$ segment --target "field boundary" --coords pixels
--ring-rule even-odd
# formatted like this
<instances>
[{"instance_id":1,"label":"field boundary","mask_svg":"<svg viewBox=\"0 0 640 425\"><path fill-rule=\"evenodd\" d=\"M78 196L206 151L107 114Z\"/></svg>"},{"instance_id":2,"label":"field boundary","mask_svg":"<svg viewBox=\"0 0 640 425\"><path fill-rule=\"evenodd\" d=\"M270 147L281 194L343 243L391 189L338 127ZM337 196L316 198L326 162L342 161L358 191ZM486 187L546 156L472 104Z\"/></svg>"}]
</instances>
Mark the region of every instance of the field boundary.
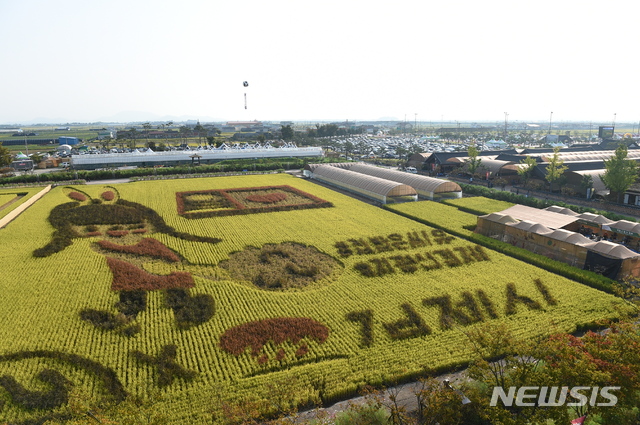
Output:
<instances>
[{"instance_id":1,"label":"field boundary","mask_svg":"<svg viewBox=\"0 0 640 425\"><path fill-rule=\"evenodd\" d=\"M52 186L48 185L42 190L33 196L24 203L16 208L16 209L7 214L4 218L0 219L0 229L5 227L9 223L46 194L48 192L51 190Z\"/></svg>"}]
</instances>

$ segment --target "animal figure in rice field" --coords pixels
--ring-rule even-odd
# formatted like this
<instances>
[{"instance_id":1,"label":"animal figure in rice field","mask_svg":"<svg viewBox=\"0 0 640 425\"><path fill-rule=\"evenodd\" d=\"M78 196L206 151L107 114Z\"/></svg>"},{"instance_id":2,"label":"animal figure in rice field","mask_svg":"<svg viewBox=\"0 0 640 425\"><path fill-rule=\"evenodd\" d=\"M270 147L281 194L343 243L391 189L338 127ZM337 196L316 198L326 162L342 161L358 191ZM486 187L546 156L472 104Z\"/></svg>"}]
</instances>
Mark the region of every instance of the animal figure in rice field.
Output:
<instances>
[{"instance_id":1,"label":"animal figure in rice field","mask_svg":"<svg viewBox=\"0 0 640 425\"><path fill-rule=\"evenodd\" d=\"M35 257L46 257L62 251L73 243L74 239L85 237L103 237L92 246L105 257L113 276L111 289L119 294L119 300L115 305L116 313L104 310L85 309L80 312L81 318L99 328L116 331L128 336L133 335L139 331L139 325L133 323L138 314L146 309L148 291L163 291L167 305L172 309L178 326L187 327L206 322L214 314L214 300L209 294L191 295L188 290L196 285L190 272L174 271L167 275L159 275L147 272L141 265L146 261L159 261L169 263L180 263L184 260L174 251L150 235L154 233L161 233L185 240L215 244L221 241L217 238L205 237L179 232L165 223L164 219L153 210L140 204L121 199L114 188L108 188L97 198L92 199L88 194L68 189L67 195L71 200L52 209L48 219L54 229L51 240L43 247L32 252Z\"/></svg>"}]
</instances>

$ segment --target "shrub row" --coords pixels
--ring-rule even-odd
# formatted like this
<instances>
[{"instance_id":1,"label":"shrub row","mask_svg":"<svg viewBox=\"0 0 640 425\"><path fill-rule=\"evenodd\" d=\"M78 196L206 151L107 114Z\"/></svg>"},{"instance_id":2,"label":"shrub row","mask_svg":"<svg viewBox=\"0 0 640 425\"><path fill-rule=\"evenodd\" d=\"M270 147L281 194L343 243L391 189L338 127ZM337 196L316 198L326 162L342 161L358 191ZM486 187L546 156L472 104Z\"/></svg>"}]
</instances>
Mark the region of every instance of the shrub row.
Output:
<instances>
[{"instance_id":1,"label":"shrub row","mask_svg":"<svg viewBox=\"0 0 640 425\"><path fill-rule=\"evenodd\" d=\"M266 171L303 168L307 163L318 162L318 158L285 158L287 159L249 161L245 160L225 161L215 164L195 166L186 166L151 168L99 170L83 170L16 176L0 178L0 185L46 182L56 182L78 180L99 180L119 178L129 178L143 176L192 174L234 172L241 172L246 170L261 171Z\"/></svg>"}]
</instances>

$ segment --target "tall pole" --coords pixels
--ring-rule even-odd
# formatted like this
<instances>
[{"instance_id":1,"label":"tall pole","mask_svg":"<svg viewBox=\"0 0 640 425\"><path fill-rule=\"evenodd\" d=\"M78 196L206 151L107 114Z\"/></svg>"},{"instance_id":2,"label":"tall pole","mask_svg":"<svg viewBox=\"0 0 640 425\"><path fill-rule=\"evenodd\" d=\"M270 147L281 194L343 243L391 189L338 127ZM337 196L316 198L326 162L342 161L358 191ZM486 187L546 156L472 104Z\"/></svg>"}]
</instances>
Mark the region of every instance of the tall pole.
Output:
<instances>
[{"instance_id":1,"label":"tall pole","mask_svg":"<svg viewBox=\"0 0 640 425\"><path fill-rule=\"evenodd\" d=\"M550 115L549 126L548 133L550 136L551 132L552 120L553 112L551 112Z\"/></svg>"},{"instance_id":2,"label":"tall pole","mask_svg":"<svg viewBox=\"0 0 640 425\"><path fill-rule=\"evenodd\" d=\"M504 112L505 118L504 136L504 141L506 144L508 133L508 112Z\"/></svg>"}]
</instances>

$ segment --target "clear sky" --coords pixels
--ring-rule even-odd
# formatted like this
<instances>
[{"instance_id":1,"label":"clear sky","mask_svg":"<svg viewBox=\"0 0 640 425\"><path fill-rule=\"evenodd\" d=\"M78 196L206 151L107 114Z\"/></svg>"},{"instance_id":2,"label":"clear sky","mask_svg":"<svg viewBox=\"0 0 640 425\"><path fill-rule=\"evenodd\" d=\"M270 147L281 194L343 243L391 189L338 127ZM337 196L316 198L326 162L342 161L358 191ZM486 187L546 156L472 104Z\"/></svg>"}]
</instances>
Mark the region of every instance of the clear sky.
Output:
<instances>
[{"instance_id":1,"label":"clear sky","mask_svg":"<svg viewBox=\"0 0 640 425\"><path fill-rule=\"evenodd\" d=\"M0 0L0 124L35 122L151 121L168 119L304 121L393 119L413 121L504 121L506 111L509 121L547 121L639 122L640 116L638 81L640 58L639 31L640 4L639 0L542 0L538 1L418 0L411 1L309 0Z\"/></svg>"}]
</instances>

